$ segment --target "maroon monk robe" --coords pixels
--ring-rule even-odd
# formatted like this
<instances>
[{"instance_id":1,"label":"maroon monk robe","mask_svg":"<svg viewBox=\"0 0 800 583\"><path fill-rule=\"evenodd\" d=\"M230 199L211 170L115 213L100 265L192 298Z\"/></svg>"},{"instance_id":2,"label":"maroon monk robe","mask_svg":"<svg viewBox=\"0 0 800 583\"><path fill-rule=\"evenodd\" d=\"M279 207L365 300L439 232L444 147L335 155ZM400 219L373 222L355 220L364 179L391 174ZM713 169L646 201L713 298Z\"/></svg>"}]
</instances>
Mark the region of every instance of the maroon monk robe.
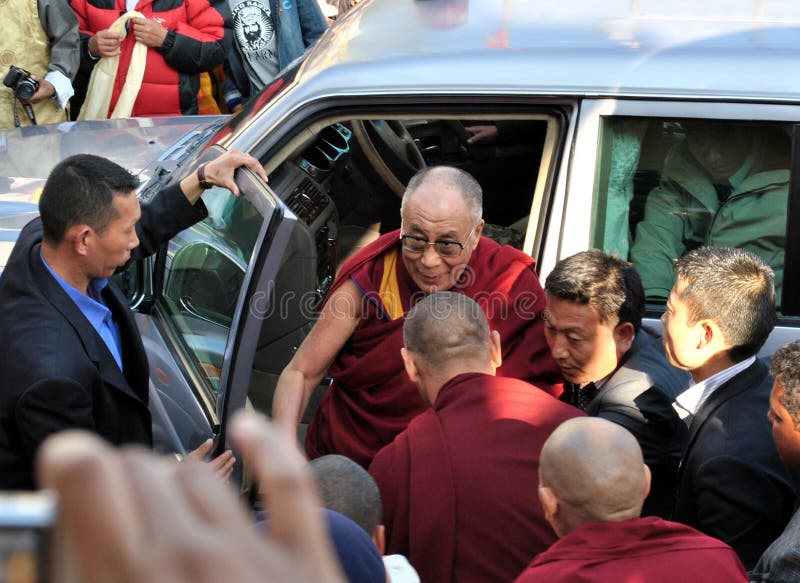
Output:
<instances>
[{"instance_id":1,"label":"maroon monk robe","mask_svg":"<svg viewBox=\"0 0 800 583\"><path fill-rule=\"evenodd\" d=\"M466 373L453 378L442 387L433 406L413 420L405 431L377 454L369 470L381 490L386 531L387 553L405 554L425 582L446 583L452 581L464 583L512 581L534 556L556 541L556 537L546 521L537 494L540 451L546 439L561 422L584 413L519 380L476 373Z\"/></svg>"},{"instance_id":2,"label":"maroon monk robe","mask_svg":"<svg viewBox=\"0 0 800 583\"><path fill-rule=\"evenodd\" d=\"M617 522L598 522L582 524L534 559L528 568L517 578L516 583L565 582L599 583L616 582L676 583L747 583L747 578L742 563L731 547L688 526L654 517L646 517Z\"/></svg>"},{"instance_id":3,"label":"maroon monk robe","mask_svg":"<svg viewBox=\"0 0 800 583\"><path fill-rule=\"evenodd\" d=\"M360 311L361 321L329 370L334 383L323 399L306 436L306 451L310 459L332 453L344 455L367 467L376 452L395 438L426 406L405 372L401 357L403 317L391 318L386 295L381 296L385 256L395 251L398 298L404 315L423 295L407 273L400 254L399 229L383 236L347 261L337 277L334 288L351 278L365 295ZM501 335L503 363L497 374L530 381L556 395L561 393L561 376L544 339L542 314L547 300L534 270L535 264L531 257L509 246L502 246L482 236L464 273L452 290L463 293L478 302L485 311L492 329Z\"/></svg>"}]
</instances>

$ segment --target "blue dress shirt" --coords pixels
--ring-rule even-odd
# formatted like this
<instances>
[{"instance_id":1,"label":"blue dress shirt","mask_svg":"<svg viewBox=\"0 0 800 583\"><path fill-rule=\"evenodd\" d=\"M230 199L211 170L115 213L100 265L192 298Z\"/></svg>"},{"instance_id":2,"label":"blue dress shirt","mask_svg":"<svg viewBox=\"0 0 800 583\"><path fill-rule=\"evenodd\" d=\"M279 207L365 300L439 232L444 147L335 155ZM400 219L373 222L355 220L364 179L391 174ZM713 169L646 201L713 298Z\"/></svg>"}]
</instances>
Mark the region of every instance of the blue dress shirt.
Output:
<instances>
[{"instance_id":1,"label":"blue dress shirt","mask_svg":"<svg viewBox=\"0 0 800 583\"><path fill-rule=\"evenodd\" d=\"M43 263L50 273L73 301L102 339L121 370L123 370L121 346L121 334L118 323L114 322L112 314L102 297L101 293L108 284L108 278L97 278L90 281L88 288L89 296L83 294L58 275L48 264L44 257L40 255Z\"/></svg>"}]
</instances>

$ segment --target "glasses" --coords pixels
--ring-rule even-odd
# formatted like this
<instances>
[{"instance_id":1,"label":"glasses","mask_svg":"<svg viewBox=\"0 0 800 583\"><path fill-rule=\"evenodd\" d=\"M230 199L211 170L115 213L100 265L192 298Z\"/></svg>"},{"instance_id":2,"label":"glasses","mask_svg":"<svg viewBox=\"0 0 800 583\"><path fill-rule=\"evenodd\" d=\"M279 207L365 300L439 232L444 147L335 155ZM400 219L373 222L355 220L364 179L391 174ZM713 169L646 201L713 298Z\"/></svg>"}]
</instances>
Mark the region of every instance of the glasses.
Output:
<instances>
[{"instance_id":1,"label":"glasses","mask_svg":"<svg viewBox=\"0 0 800 583\"><path fill-rule=\"evenodd\" d=\"M429 242L426 238L414 235L406 234L401 234L400 237L402 248L407 252L417 254L423 254L429 246L432 246L438 255L442 257L458 257L475 232L474 228L463 243L455 240L448 240L442 239Z\"/></svg>"}]
</instances>

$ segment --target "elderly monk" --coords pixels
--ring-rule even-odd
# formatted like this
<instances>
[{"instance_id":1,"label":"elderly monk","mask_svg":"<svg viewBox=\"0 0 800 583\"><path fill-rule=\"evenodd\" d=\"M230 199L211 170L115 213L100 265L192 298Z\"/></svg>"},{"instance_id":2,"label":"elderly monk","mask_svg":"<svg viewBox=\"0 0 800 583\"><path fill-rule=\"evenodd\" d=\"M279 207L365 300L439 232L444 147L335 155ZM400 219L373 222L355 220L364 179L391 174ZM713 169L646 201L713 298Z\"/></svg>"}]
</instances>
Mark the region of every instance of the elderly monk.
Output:
<instances>
[{"instance_id":1,"label":"elderly monk","mask_svg":"<svg viewBox=\"0 0 800 583\"><path fill-rule=\"evenodd\" d=\"M556 541L535 494L540 450L546 438L563 421L583 413L522 380L494 376L501 361L500 335L492 330L478 303L458 293L445 292L430 295L416 304L405 318L403 358L406 370L429 407L375 457L369 469L383 496L387 551L406 555L419 573L422 581L459 583L511 581L534 556Z\"/></svg>"},{"instance_id":2,"label":"elderly monk","mask_svg":"<svg viewBox=\"0 0 800 583\"><path fill-rule=\"evenodd\" d=\"M746 581L744 569L737 555L729 546L690 527L655 517L639 517L650 483L650 472L644 463L640 447L633 435L621 426L601 418L581 418L567 421L552 433L542 449L539 470L539 496L547 519L561 540L536 558L516 581L522 583L545 581L549 583L580 581L587 583L617 581L642 581L660 583L691 581L695 583L738 583Z\"/></svg>"},{"instance_id":3,"label":"elderly monk","mask_svg":"<svg viewBox=\"0 0 800 583\"><path fill-rule=\"evenodd\" d=\"M344 264L317 322L279 378L272 415L292 436L313 392L327 372L334 382L322 401L306 437L306 450L310 458L331 453L343 454L366 467L379 449L392 441L426 406L404 370L400 354L404 316L424 295L449 289L475 299L484 307L491 324L503 340L503 364L498 374L530 381L547 390L560 393L560 375L544 340L542 314L546 304L532 258L513 248L482 237L482 194L480 186L467 172L451 167L434 167L415 176L409 183L401 205L401 229L384 235Z\"/></svg>"}]
</instances>

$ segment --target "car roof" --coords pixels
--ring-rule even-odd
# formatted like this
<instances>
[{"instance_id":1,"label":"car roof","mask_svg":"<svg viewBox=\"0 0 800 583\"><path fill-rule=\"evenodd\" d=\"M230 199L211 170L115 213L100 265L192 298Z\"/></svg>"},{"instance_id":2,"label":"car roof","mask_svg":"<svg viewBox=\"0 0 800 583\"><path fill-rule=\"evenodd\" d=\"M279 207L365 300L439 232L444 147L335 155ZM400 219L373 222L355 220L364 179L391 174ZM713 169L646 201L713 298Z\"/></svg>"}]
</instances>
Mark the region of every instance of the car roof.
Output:
<instances>
[{"instance_id":1,"label":"car roof","mask_svg":"<svg viewBox=\"0 0 800 583\"><path fill-rule=\"evenodd\" d=\"M792 101L800 98L800 76L792 74L800 57L800 3L795 0L609 0L602 2L593 0L365 0L325 34L304 62L298 81L312 91L317 78L326 92L366 93L387 92L470 94L480 93L710 98L728 100Z\"/></svg>"}]
</instances>

